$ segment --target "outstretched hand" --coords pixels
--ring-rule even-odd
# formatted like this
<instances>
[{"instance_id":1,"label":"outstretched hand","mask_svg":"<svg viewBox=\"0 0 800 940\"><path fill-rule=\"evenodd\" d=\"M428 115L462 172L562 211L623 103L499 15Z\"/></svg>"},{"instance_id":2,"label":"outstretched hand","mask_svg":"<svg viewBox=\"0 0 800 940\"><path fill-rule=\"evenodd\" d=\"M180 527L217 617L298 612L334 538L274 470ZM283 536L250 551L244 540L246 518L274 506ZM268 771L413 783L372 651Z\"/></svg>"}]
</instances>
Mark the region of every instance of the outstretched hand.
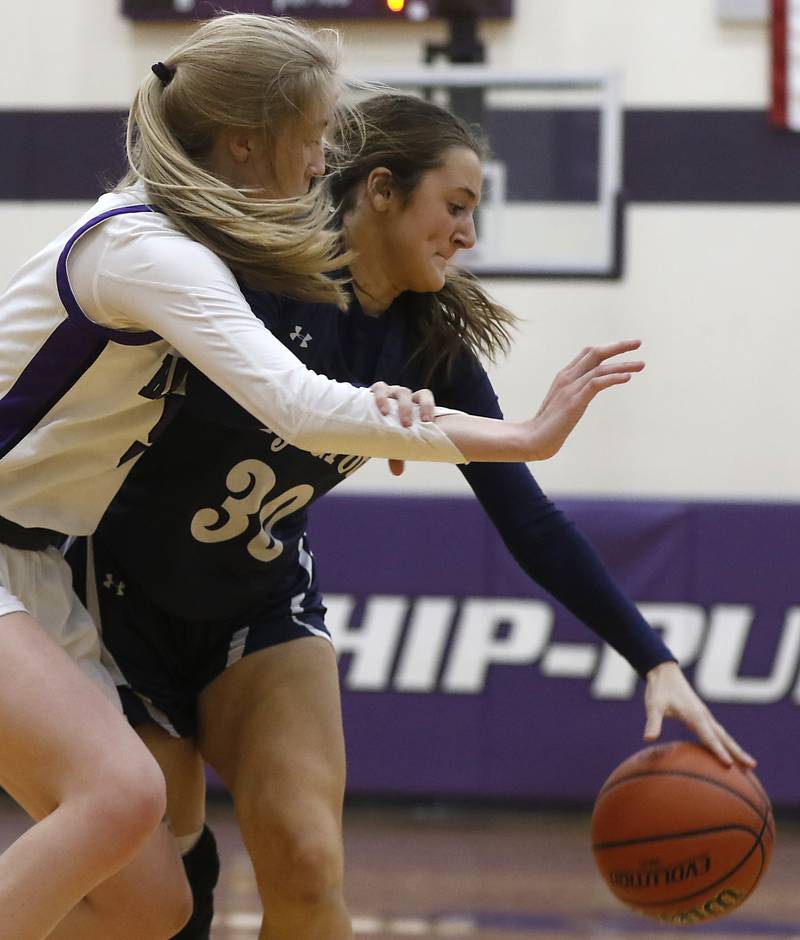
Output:
<instances>
[{"instance_id":1,"label":"outstretched hand","mask_svg":"<svg viewBox=\"0 0 800 940\"><path fill-rule=\"evenodd\" d=\"M436 420L467 461L531 461L547 459L557 453L593 399L600 391L629 381L632 375L645 367L641 360L609 362L613 357L638 349L640 340L618 342L605 346L587 348L557 374L535 417L527 421L513 422L458 413L449 413L436 418L433 394L426 389L415 392L400 386L390 386L382 382L375 383L370 389L382 414L389 414L395 400L400 423L407 427L412 425L417 408L422 420ZM389 467L396 476L402 472L402 462L392 460Z\"/></svg>"},{"instance_id":2,"label":"outstretched hand","mask_svg":"<svg viewBox=\"0 0 800 940\"><path fill-rule=\"evenodd\" d=\"M628 382L633 374L644 370L644 361L630 361L608 362L612 357L638 349L641 344L639 340L617 342L604 346L586 348L557 374L535 417L529 423L536 436L536 450L535 459L547 459L557 453L584 413L589 404L598 393L605 389Z\"/></svg>"},{"instance_id":3,"label":"outstretched hand","mask_svg":"<svg viewBox=\"0 0 800 940\"><path fill-rule=\"evenodd\" d=\"M731 766L734 761L745 767L753 768L757 765L755 759L744 751L712 714L688 682L678 664L674 662L665 662L648 671L646 679L645 702L647 716L644 739L650 742L655 741L660 735L664 716L681 720L713 754L726 766Z\"/></svg>"}]
</instances>

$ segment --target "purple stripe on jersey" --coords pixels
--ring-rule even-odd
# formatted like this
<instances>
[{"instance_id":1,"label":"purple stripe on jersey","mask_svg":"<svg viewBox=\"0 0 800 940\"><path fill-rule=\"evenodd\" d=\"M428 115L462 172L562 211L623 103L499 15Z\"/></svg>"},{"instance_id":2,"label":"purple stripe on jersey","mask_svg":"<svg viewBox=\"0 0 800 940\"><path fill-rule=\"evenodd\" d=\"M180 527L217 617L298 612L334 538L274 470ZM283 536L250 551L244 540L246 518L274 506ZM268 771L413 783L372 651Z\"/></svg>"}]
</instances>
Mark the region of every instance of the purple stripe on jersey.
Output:
<instances>
[{"instance_id":1,"label":"purple stripe on jersey","mask_svg":"<svg viewBox=\"0 0 800 940\"><path fill-rule=\"evenodd\" d=\"M97 359L109 341L95 332L78 326L74 320L66 319L54 330L0 402L0 459L31 431L62 396L66 394Z\"/></svg>"},{"instance_id":2,"label":"purple stripe on jersey","mask_svg":"<svg viewBox=\"0 0 800 940\"><path fill-rule=\"evenodd\" d=\"M84 233L112 216L130 212L158 211L144 204L111 210L91 219L75 232L66 244L58 260L56 277L59 295L69 316L49 336L21 373L14 384L0 401L0 459L22 440L89 369L110 341L128 345L143 345L157 341L161 338L153 332L132 333L105 328L89 320L81 309L70 287L66 267L67 259L74 244Z\"/></svg>"},{"instance_id":3,"label":"purple stripe on jersey","mask_svg":"<svg viewBox=\"0 0 800 940\"><path fill-rule=\"evenodd\" d=\"M87 232L99 224L112 217L124 214L160 211L148 205L135 205L109 210L91 219L79 228L66 243L59 257L56 272L56 279L59 296L68 315L85 328L90 328L94 334L123 345L143 345L158 341L162 338L156 333L149 331L136 332L111 329L97 324L90 320L82 310L70 286L67 268L67 261L76 242Z\"/></svg>"}]
</instances>

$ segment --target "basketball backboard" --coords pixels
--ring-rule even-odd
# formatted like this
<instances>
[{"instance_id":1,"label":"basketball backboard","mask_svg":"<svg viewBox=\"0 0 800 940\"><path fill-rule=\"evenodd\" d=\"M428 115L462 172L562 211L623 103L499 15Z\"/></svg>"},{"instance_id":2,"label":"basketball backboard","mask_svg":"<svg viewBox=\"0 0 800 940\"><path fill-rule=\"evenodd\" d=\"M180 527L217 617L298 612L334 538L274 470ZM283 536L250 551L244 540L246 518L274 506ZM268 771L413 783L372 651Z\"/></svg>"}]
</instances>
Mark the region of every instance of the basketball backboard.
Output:
<instances>
[{"instance_id":1,"label":"basketball backboard","mask_svg":"<svg viewBox=\"0 0 800 940\"><path fill-rule=\"evenodd\" d=\"M477 65L423 67L358 75L362 79L426 96L483 127L494 155L485 167L483 200L477 218L479 246L459 257L464 265L485 276L520 277L617 278L622 272L622 122L620 82L614 73L537 71L513 72Z\"/></svg>"}]
</instances>

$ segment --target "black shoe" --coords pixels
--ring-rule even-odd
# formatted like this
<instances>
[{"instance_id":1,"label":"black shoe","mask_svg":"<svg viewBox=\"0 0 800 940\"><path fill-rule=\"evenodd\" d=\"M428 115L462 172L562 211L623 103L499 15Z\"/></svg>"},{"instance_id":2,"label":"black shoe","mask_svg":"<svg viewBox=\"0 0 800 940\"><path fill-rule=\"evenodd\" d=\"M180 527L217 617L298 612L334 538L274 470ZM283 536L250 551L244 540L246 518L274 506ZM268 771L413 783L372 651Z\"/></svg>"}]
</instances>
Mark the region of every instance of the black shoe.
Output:
<instances>
[{"instance_id":1,"label":"black shoe","mask_svg":"<svg viewBox=\"0 0 800 940\"><path fill-rule=\"evenodd\" d=\"M209 940L214 910L213 893L219 877L220 865L215 838L209 827L205 826L198 842L182 859L189 883L191 887L193 900L193 910L191 918L173 940Z\"/></svg>"}]
</instances>

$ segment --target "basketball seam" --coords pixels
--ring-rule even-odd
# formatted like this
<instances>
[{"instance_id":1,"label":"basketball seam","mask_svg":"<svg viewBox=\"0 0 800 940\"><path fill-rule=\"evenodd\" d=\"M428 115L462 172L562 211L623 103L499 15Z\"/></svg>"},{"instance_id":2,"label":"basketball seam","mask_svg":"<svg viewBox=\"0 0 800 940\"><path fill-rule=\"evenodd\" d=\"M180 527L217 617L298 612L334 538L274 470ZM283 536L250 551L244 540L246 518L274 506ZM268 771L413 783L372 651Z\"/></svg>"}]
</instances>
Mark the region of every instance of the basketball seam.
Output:
<instances>
[{"instance_id":1,"label":"basketball seam","mask_svg":"<svg viewBox=\"0 0 800 940\"><path fill-rule=\"evenodd\" d=\"M762 822L765 818L764 811L745 796L739 791L727 785L700 774L684 771L668 770L670 771L649 771L631 774L604 786L598 795L598 799L614 788L628 781L651 776L674 776L697 779L730 793L738 798L752 809Z\"/></svg>"},{"instance_id":2,"label":"basketball seam","mask_svg":"<svg viewBox=\"0 0 800 940\"><path fill-rule=\"evenodd\" d=\"M756 789L764 801L764 810L765 816L768 816L772 811L770 799L765 789L755 774L751 770L747 770L747 778Z\"/></svg>"},{"instance_id":3,"label":"basketball seam","mask_svg":"<svg viewBox=\"0 0 800 940\"><path fill-rule=\"evenodd\" d=\"M612 848L617 848L653 842L665 841L673 839L679 839L733 830L740 830L748 833L759 840L759 832L747 826L736 824L727 825L677 832L671 832L663 835L639 837L633 839L592 844L592 851L601 851Z\"/></svg>"},{"instance_id":4,"label":"basketball seam","mask_svg":"<svg viewBox=\"0 0 800 940\"><path fill-rule=\"evenodd\" d=\"M727 871L717 880L690 894L681 896L667 901L650 902L637 900L636 903L645 907L654 909L668 905L682 903L714 889L741 868L754 853L756 848L762 846L758 836L752 847L733 868ZM763 849L762 851L762 866L759 870L759 875L738 903L737 908L750 895L761 876L763 868Z\"/></svg>"},{"instance_id":5,"label":"basketball seam","mask_svg":"<svg viewBox=\"0 0 800 940\"><path fill-rule=\"evenodd\" d=\"M755 841L749 850L735 866L727 871L716 881L706 885L692 893L668 900L647 902L637 899L630 899L625 902L645 908L656 910L660 907L686 902L715 888L741 868L755 852L756 848L760 848L761 856L761 862L758 873L749 888L735 906L740 906L751 894L760 880L764 872L765 858L763 843L763 834L767 826L767 819L762 818L761 830L757 833L744 826L729 826L708 830L704 833L715 831L726 831L732 829L742 830L750 833L755 836ZM670 836L665 836L646 841L659 841L664 839L681 837L681 833Z\"/></svg>"}]
</instances>

